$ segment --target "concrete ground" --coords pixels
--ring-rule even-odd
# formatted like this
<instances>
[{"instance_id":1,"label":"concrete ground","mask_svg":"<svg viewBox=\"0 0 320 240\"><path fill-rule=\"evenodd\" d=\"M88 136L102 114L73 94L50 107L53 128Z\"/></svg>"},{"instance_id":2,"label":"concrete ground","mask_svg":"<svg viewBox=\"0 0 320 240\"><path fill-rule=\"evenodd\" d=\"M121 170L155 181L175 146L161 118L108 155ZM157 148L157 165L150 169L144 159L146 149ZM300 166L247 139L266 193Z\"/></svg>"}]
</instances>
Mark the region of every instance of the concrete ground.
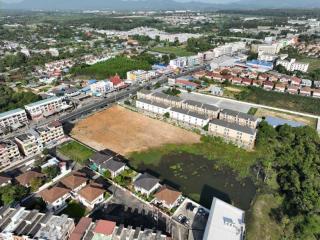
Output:
<instances>
[{"instance_id":1,"label":"concrete ground","mask_svg":"<svg viewBox=\"0 0 320 240\"><path fill-rule=\"evenodd\" d=\"M179 221L179 216L183 216L187 218L189 220L189 224L184 224L188 229L189 232L187 240L202 240L206 225L208 218L208 210L203 208L198 204L188 199L186 199L177 210L173 216L173 220ZM201 210L198 209L203 209Z\"/></svg>"}]
</instances>

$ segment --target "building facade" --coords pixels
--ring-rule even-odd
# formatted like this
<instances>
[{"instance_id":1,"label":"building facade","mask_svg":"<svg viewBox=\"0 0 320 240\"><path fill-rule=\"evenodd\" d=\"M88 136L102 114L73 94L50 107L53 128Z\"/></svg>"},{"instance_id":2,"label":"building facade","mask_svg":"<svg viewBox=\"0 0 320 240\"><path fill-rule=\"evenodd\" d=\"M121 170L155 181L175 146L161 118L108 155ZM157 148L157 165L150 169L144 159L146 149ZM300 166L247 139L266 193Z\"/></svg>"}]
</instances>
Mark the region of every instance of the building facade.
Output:
<instances>
[{"instance_id":1,"label":"building facade","mask_svg":"<svg viewBox=\"0 0 320 240\"><path fill-rule=\"evenodd\" d=\"M28 124L28 119L25 110L18 108L20 109L17 109L5 112L0 114L0 127L7 128L7 127L11 127L14 125L24 125Z\"/></svg>"},{"instance_id":2,"label":"building facade","mask_svg":"<svg viewBox=\"0 0 320 240\"><path fill-rule=\"evenodd\" d=\"M17 161L21 159L21 157L18 146L14 141L10 140L8 140L0 142L0 166L6 166L11 164L12 162Z\"/></svg>"}]
</instances>

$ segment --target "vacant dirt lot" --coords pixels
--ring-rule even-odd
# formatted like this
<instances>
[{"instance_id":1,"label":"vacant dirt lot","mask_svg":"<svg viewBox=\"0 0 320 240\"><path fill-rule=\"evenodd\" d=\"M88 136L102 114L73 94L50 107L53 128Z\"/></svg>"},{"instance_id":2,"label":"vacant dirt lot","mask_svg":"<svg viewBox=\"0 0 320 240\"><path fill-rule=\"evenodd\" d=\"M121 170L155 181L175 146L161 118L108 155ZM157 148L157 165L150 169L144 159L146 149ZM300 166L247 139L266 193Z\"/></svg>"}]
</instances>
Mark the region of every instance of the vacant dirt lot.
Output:
<instances>
[{"instance_id":1,"label":"vacant dirt lot","mask_svg":"<svg viewBox=\"0 0 320 240\"><path fill-rule=\"evenodd\" d=\"M125 156L132 152L145 150L149 148L159 147L165 144L171 144L196 143L200 141L200 136L196 134L165 123L160 121L149 118L141 114L133 112L117 105L111 108L91 116L77 123L71 133L72 137L98 150L109 149Z\"/></svg>"}]
</instances>

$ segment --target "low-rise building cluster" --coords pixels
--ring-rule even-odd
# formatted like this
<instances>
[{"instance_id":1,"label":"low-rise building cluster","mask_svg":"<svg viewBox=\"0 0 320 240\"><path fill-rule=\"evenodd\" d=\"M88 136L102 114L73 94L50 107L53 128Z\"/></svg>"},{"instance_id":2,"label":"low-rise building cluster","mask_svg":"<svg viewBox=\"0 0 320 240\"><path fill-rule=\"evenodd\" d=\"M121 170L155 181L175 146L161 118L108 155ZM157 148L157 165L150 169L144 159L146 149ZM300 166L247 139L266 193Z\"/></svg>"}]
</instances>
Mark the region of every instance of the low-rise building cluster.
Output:
<instances>
[{"instance_id":1,"label":"low-rise building cluster","mask_svg":"<svg viewBox=\"0 0 320 240\"><path fill-rule=\"evenodd\" d=\"M16 136L16 137L9 139L0 141L0 166L6 166L25 157L30 157L40 153L47 147L50 147L56 144L60 141L65 137L63 127L61 123L56 120L48 125L29 130L28 132Z\"/></svg>"},{"instance_id":2,"label":"low-rise building cluster","mask_svg":"<svg viewBox=\"0 0 320 240\"><path fill-rule=\"evenodd\" d=\"M144 111L159 115L163 115L168 114L168 117L173 120L178 122L196 127L203 128L208 125L208 132L213 135L222 137L227 140L232 142L241 147L249 148L253 148L254 146L257 131L256 129L259 119L251 115L226 109L220 109L213 105L205 104L200 102L188 100L184 100L178 97L158 92L153 93L147 90L138 91L138 98L136 101L136 107Z\"/></svg>"},{"instance_id":3,"label":"low-rise building cluster","mask_svg":"<svg viewBox=\"0 0 320 240\"><path fill-rule=\"evenodd\" d=\"M271 91L271 90L279 92L286 92L290 94L298 94L304 96L311 96L316 98L320 98L320 89L316 87L315 83L310 80L306 79L302 79L298 77L294 76L290 76L271 71L266 73L260 73L249 71L246 69L239 67L225 67L223 68L219 68L213 71L209 72L203 72L201 76L215 81L220 82L228 81L233 84L243 86L249 86L262 87L263 89Z\"/></svg>"}]
</instances>

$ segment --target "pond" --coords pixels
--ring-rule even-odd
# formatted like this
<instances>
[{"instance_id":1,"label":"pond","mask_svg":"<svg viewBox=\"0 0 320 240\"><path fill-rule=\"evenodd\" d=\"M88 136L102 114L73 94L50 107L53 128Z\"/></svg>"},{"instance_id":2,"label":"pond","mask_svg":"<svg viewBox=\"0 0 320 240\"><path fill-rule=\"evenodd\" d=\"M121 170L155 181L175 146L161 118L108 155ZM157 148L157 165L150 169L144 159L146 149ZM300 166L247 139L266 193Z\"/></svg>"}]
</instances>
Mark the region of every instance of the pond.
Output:
<instances>
[{"instance_id":1,"label":"pond","mask_svg":"<svg viewBox=\"0 0 320 240\"><path fill-rule=\"evenodd\" d=\"M240 181L237 179L237 175L230 168L218 168L214 161L211 161L201 156L185 153L171 153L162 157L158 165L146 164L145 163L135 164L133 159L129 161L133 164L131 165L137 166L139 172L146 171L158 177L166 183L180 190L186 195L206 207L210 208L213 197L217 197L238 207L244 210L250 209L250 204L256 192L256 187L250 178L247 178Z\"/></svg>"}]
</instances>

